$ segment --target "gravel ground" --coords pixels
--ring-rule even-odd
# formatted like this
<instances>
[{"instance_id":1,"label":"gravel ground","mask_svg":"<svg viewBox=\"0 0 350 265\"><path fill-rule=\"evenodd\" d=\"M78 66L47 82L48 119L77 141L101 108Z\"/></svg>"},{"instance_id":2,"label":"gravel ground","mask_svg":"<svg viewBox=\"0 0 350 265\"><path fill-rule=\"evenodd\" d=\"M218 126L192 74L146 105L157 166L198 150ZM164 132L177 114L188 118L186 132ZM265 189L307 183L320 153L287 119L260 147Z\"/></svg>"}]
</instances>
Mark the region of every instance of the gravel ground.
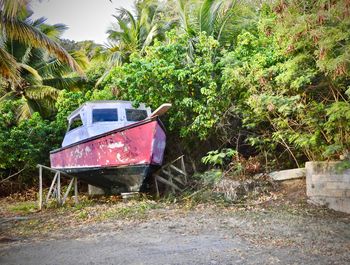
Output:
<instances>
[{"instance_id":1,"label":"gravel ground","mask_svg":"<svg viewBox=\"0 0 350 265\"><path fill-rule=\"evenodd\" d=\"M305 181L301 180L287 183L279 187L277 191L260 196L256 201L247 201L242 205L223 205L219 203L205 203L199 204L189 200L181 203L159 202L147 200L123 202L117 197L107 197L102 200L81 199L81 203L78 207L49 208L37 213L34 202L0 199L0 264L24 264L28 265L57 264L211 264L350 264L350 215L338 213L327 209L308 205L305 190Z\"/></svg>"},{"instance_id":2,"label":"gravel ground","mask_svg":"<svg viewBox=\"0 0 350 265\"><path fill-rule=\"evenodd\" d=\"M272 207L257 207L248 209L226 208L204 205L200 205L190 210L185 210L177 208L157 209L150 210L146 218L117 219L71 226L63 227L47 233L24 237L11 242L7 241L0 244L0 264L7 264L112 264L350 264L350 216L327 211L314 209L276 206ZM7 230L9 224L1 228Z\"/></svg>"}]
</instances>

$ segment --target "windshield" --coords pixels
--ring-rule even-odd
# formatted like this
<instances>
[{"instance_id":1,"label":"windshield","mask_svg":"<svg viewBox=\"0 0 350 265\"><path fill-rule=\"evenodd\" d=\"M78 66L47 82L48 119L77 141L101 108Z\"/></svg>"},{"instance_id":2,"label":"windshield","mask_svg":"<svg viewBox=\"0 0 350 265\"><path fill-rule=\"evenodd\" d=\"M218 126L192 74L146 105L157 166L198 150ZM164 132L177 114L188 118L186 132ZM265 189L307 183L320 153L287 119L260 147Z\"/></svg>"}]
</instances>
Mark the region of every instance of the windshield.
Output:
<instances>
[{"instance_id":1,"label":"windshield","mask_svg":"<svg viewBox=\"0 0 350 265\"><path fill-rule=\"evenodd\" d=\"M105 122L118 121L118 113L117 109L93 109L92 115L93 117L93 123L98 122Z\"/></svg>"},{"instance_id":2,"label":"windshield","mask_svg":"<svg viewBox=\"0 0 350 265\"><path fill-rule=\"evenodd\" d=\"M147 112L146 110L132 109L126 109L126 115L127 121L139 121L143 120L147 118Z\"/></svg>"}]
</instances>

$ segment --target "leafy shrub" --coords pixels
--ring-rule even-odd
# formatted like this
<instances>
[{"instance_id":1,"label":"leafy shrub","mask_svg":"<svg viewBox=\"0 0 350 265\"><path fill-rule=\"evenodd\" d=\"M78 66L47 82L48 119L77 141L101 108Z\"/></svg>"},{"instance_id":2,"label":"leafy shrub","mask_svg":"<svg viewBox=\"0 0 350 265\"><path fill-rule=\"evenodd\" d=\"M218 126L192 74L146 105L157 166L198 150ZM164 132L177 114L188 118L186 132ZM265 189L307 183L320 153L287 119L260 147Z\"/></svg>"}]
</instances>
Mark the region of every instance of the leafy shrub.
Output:
<instances>
[{"instance_id":1,"label":"leafy shrub","mask_svg":"<svg viewBox=\"0 0 350 265\"><path fill-rule=\"evenodd\" d=\"M215 59L218 42L204 34L199 35L194 44L193 61L188 61L188 46L189 36L182 34L178 35L176 31L172 31L167 34L168 39L166 43L157 42L152 46L147 48L145 55L141 57L135 54L131 56L130 63L115 67L110 73L105 82L105 89L111 94L115 89L118 98L134 101L135 105L141 102L145 102L153 108L157 108L161 104L167 102L172 103L173 107L168 113L168 128L173 131L177 131L183 137L195 136L204 140L212 132L222 113L228 104L228 97L221 88L219 76L220 72L216 63Z\"/></svg>"},{"instance_id":2,"label":"leafy shrub","mask_svg":"<svg viewBox=\"0 0 350 265\"><path fill-rule=\"evenodd\" d=\"M223 167L226 162L226 164L231 161L233 157L237 155L239 153L235 150L230 148L225 148L221 150L219 150L211 151L207 153L207 155L202 158L202 162L205 164L209 164L215 166L219 166Z\"/></svg>"}]
</instances>

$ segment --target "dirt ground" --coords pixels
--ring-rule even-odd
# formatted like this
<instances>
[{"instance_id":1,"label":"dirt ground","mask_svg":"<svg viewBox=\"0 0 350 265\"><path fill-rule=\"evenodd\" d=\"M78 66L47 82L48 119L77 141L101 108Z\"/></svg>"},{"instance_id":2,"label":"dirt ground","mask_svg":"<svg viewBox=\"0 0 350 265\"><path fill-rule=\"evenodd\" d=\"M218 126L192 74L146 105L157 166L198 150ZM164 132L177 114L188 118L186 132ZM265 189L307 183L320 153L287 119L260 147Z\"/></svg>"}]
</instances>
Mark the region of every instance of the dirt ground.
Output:
<instances>
[{"instance_id":1,"label":"dirt ground","mask_svg":"<svg viewBox=\"0 0 350 265\"><path fill-rule=\"evenodd\" d=\"M53 207L37 213L26 201L20 204L5 200L0 201L1 210L0 229L0 264L183 264L350 264L350 216L307 204L302 183L292 183L276 192L258 200L232 205L216 203L195 203L191 201L174 202L170 200L157 202L145 199L125 202L115 197L109 197L102 201L84 201L79 207L68 206L58 209Z\"/></svg>"}]
</instances>

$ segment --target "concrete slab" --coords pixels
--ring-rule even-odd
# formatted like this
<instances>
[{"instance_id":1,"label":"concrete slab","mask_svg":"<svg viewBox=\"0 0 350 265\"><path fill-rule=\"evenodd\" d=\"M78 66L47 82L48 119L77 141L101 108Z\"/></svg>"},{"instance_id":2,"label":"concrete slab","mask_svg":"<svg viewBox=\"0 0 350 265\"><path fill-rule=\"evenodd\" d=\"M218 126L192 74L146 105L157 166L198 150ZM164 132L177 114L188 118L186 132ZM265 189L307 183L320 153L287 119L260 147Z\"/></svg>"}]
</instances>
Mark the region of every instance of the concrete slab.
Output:
<instances>
[{"instance_id":1,"label":"concrete slab","mask_svg":"<svg viewBox=\"0 0 350 265\"><path fill-rule=\"evenodd\" d=\"M293 179L305 178L306 174L306 172L305 168L295 168L297 169L292 169L277 171L272 172L268 174L271 178L277 181L281 181Z\"/></svg>"},{"instance_id":2,"label":"concrete slab","mask_svg":"<svg viewBox=\"0 0 350 265\"><path fill-rule=\"evenodd\" d=\"M88 187L88 194L92 196L97 195L105 195L105 194L104 190L100 188L89 184Z\"/></svg>"}]
</instances>

